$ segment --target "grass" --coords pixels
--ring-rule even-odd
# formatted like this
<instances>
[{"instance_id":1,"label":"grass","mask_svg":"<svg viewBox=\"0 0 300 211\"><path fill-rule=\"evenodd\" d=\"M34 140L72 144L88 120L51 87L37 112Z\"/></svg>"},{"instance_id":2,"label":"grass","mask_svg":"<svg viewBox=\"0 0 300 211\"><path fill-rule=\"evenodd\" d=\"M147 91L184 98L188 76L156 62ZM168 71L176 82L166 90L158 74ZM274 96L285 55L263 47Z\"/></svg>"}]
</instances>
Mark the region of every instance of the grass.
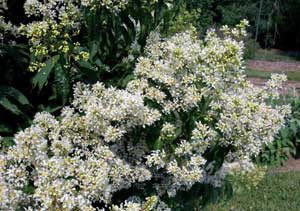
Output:
<instances>
[{"instance_id":1,"label":"grass","mask_svg":"<svg viewBox=\"0 0 300 211\"><path fill-rule=\"evenodd\" d=\"M261 49L256 50L256 51L253 59L258 60L275 61L300 61L300 52L289 52L277 50L271 50Z\"/></svg>"},{"instance_id":2,"label":"grass","mask_svg":"<svg viewBox=\"0 0 300 211\"><path fill-rule=\"evenodd\" d=\"M289 173L283 173L271 174L266 177L259 185L257 189L249 191L243 191L238 194L234 194L233 197L226 201L224 200L219 202L215 204L211 204L206 207L204 211L300 211L300 172L291 172Z\"/></svg>"},{"instance_id":3,"label":"grass","mask_svg":"<svg viewBox=\"0 0 300 211\"><path fill-rule=\"evenodd\" d=\"M254 77L266 79L270 79L272 72L265 72L261 70L249 69L247 69L246 72L247 77ZM300 71L285 71L287 72L282 71L276 73L283 73L287 75L288 80L296 81L300 81Z\"/></svg>"}]
</instances>

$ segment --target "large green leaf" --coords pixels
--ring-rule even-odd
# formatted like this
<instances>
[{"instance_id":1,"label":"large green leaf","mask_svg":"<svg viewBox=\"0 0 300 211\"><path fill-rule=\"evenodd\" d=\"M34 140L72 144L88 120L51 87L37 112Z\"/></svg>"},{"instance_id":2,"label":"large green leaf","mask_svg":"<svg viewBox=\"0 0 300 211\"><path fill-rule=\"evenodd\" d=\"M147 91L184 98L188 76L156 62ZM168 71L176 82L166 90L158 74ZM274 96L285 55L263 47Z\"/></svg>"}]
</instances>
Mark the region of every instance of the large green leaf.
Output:
<instances>
[{"instance_id":1,"label":"large green leaf","mask_svg":"<svg viewBox=\"0 0 300 211\"><path fill-rule=\"evenodd\" d=\"M21 92L14 88L10 86L0 85L0 98L1 96L5 97L8 96L14 98L19 103L23 105L30 105L29 101L28 100Z\"/></svg>"},{"instance_id":2,"label":"large green leaf","mask_svg":"<svg viewBox=\"0 0 300 211\"><path fill-rule=\"evenodd\" d=\"M33 79L33 84L35 88L38 84L39 89L41 90L47 81L48 78L51 72L58 60L60 56L59 55L55 55L57 56L54 56L47 61L45 67L44 67L35 75Z\"/></svg>"},{"instance_id":3,"label":"large green leaf","mask_svg":"<svg viewBox=\"0 0 300 211\"><path fill-rule=\"evenodd\" d=\"M156 150L161 150L162 149L164 144L162 139L161 138L160 136L158 139L156 139L153 145L153 149Z\"/></svg>"},{"instance_id":4,"label":"large green leaf","mask_svg":"<svg viewBox=\"0 0 300 211\"><path fill-rule=\"evenodd\" d=\"M91 44L90 50L90 54L89 59L92 60L93 60L93 59L97 53L98 49L98 47L99 43L97 41L93 41Z\"/></svg>"},{"instance_id":5,"label":"large green leaf","mask_svg":"<svg viewBox=\"0 0 300 211\"><path fill-rule=\"evenodd\" d=\"M77 62L80 67L80 68L84 68L92 71L96 71L95 70L94 66L90 63L86 61L79 61Z\"/></svg>"},{"instance_id":6,"label":"large green leaf","mask_svg":"<svg viewBox=\"0 0 300 211\"><path fill-rule=\"evenodd\" d=\"M7 110L8 110L17 115L23 114L22 113L17 106L7 99L6 97L2 97L1 99L0 97L0 105Z\"/></svg>"},{"instance_id":7,"label":"large green leaf","mask_svg":"<svg viewBox=\"0 0 300 211\"><path fill-rule=\"evenodd\" d=\"M68 102L68 98L70 94L71 90L71 87L70 80L67 74L64 70L61 65L58 65L55 69L55 82L54 80L56 92L60 95L62 100L63 104L65 104Z\"/></svg>"}]
</instances>

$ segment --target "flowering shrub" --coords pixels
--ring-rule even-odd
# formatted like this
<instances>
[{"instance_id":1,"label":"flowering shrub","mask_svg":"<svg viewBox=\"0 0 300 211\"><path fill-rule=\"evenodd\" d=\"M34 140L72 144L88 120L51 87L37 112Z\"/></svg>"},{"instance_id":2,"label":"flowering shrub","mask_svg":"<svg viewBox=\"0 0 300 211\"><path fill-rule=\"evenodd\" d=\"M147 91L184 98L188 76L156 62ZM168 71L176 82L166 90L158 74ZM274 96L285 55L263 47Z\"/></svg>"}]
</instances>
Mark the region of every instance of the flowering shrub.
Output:
<instances>
[{"instance_id":1,"label":"flowering shrub","mask_svg":"<svg viewBox=\"0 0 300 211\"><path fill-rule=\"evenodd\" d=\"M136 10L146 17L151 13L159 13L164 14L175 7L176 1L169 0L164 3L156 0L148 1L143 0L139 2L128 0L105 0L101 1L89 0L82 1L74 0L67 1L53 0L41 2L37 0L27 0L24 5L24 9L27 16L36 20L26 25L22 25L19 29L19 33L27 37L31 46L30 51L32 55L32 60L29 67L29 71L36 72L41 71L47 64L47 60L56 55L60 55L60 62L57 58L53 63L60 63L63 69L72 73L80 71L78 67L84 67L91 70L97 71L110 69L113 65L117 65L112 61L108 62L105 57L107 56L114 60L114 56L110 54L111 48L120 50L116 56L118 60L134 60L134 51L141 51L140 47L143 37L137 37L150 32L142 31L145 23L152 27L156 27L166 17L155 17L155 23L151 23L152 20L139 20L140 17L136 16ZM169 6L168 10L162 9L165 4ZM98 50L102 53L94 58ZM107 40L108 36L112 41ZM89 65L84 62L89 61Z\"/></svg>"},{"instance_id":2,"label":"flowering shrub","mask_svg":"<svg viewBox=\"0 0 300 211\"><path fill-rule=\"evenodd\" d=\"M282 96L276 100L271 103L275 105L280 105L284 103L289 103L291 107L291 113L288 118L286 122L287 122L285 127L281 128L277 135L276 134L275 139L271 144L265 145L261 151L260 155L256 158L256 162L266 165L273 166L279 166L284 164L291 156L297 158L299 155L300 150L299 145L300 123L299 119L300 117L300 98L296 96L287 96L287 98L283 100Z\"/></svg>"},{"instance_id":3,"label":"flowering shrub","mask_svg":"<svg viewBox=\"0 0 300 211\"><path fill-rule=\"evenodd\" d=\"M230 168L225 167L235 162L249 161L252 156L256 156L264 144L272 142L273 137L284 123L285 117L289 112L289 107L283 106L273 107L264 103L266 99L277 96L276 92L285 78L275 74L264 89L254 87L245 80L242 55L244 45L238 38L244 35L247 22L243 21L235 29L223 28L223 35L219 36L212 30L208 32L204 40L199 40L193 31L177 34L163 42L158 33L153 33L148 40L144 56L139 58L133 74L134 79L128 83L126 89L108 87L99 82L93 85L75 84L73 106L63 108L60 116L56 118L45 112L36 114L32 126L15 135L15 145L2 152L0 158L0 210L7 210L96 210L97 208L105 210L171 210L168 206L169 199L175 196L178 191L187 191L198 183L208 183L219 187ZM241 170L248 171L256 168L252 165L240 165Z\"/></svg>"},{"instance_id":4,"label":"flowering shrub","mask_svg":"<svg viewBox=\"0 0 300 211\"><path fill-rule=\"evenodd\" d=\"M76 0L26 0L22 1L12 0L1 0L0 5L0 60L3 71L0 80L1 85L9 86L11 90L18 90L22 95L17 97L1 93L7 91L0 88L0 115L3 116L0 126L1 135L11 137L15 132L28 126L33 114L45 110L54 113L66 105L70 105L72 98L72 88L78 81L93 84L100 80L107 85L112 85L124 88L133 70L137 58L141 55L149 33L154 29L167 27L168 23L176 14L177 7L182 0L86 0L82 1ZM23 102L19 101L26 97L31 104L23 106Z\"/></svg>"},{"instance_id":5,"label":"flowering shrub","mask_svg":"<svg viewBox=\"0 0 300 211\"><path fill-rule=\"evenodd\" d=\"M229 180L232 185L234 192L240 192L244 189L248 191L254 188L257 188L258 185L264 177L266 172L266 168L264 167L256 167L251 161L247 160L243 160L239 162L229 163L228 163L223 166L223 170L228 176L227 175L227 180Z\"/></svg>"}]
</instances>

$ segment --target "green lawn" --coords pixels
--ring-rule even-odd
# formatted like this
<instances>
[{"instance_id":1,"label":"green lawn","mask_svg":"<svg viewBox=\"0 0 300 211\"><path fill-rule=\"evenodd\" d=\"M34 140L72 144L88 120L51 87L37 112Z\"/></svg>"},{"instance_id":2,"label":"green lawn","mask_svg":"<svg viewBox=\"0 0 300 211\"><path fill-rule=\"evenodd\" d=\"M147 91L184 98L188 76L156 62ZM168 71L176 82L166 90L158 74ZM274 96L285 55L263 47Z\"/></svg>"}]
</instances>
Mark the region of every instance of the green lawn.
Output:
<instances>
[{"instance_id":1,"label":"green lawn","mask_svg":"<svg viewBox=\"0 0 300 211\"><path fill-rule=\"evenodd\" d=\"M262 181L256 190L248 191L244 191L238 194L234 194L232 198L226 201L222 201L216 204L212 204L205 208L205 211L300 211L300 172L292 172L290 173L280 173L269 175Z\"/></svg>"},{"instance_id":2,"label":"green lawn","mask_svg":"<svg viewBox=\"0 0 300 211\"><path fill-rule=\"evenodd\" d=\"M270 72L266 72L261 70L247 69L246 71L246 75L249 77L254 77L266 79L270 79L270 77L272 73ZM278 73L282 73L286 75L287 75L288 80L299 81L300 81L300 71L285 71L287 72L282 71L280 72L276 72Z\"/></svg>"}]
</instances>

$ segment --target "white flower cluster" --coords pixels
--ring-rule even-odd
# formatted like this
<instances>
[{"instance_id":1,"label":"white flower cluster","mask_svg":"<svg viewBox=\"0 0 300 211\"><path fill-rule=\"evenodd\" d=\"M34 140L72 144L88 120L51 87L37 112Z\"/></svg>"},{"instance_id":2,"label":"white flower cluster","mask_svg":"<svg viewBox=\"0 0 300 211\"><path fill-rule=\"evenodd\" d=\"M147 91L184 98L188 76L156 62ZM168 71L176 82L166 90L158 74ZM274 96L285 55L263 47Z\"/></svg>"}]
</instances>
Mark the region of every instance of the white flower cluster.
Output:
<instances>
[{"instance_id":1,"label":"white flower cluster","mask_svg":"<svg viewBox=\"0 0 300 211\"><path fill-rule=\"evenodd\" d=\"M120 10L125 8L128 3L128 0L94 0L83 0L79 2L82 4L82 5L90 8L93 9L96 7L100 6L104 7L109 10L116 12L120 11Z\"/></svg>"},{"instance_id":2,"label":"white flower cluster","mask_svg":"<svg viewBox=\"0 0 300 211\"><path fill-rule=\"evenodd\" d=\"M236 41L246 33L245 28L247 21L242 21L235 29L223 28L224 35L221 39L214 30L210 30L203 41L198 40L193 31L177 34L163 42L156 32L149 38L145 57L141 57L134 72L136 79L130 82L126 88L130 91L139 93L159 105L163 114L176 116L175 122L186 121L177 115L192 112L194 120L194 129L188 137L185 133L184 139L179 138L173 145L174 151L172 155L167 154L171 143L166 144L162 149L152 152L147 158L147 164L163 172L160 176L166 178L162 184L158 185L161 190L165 189L170 195L174 195L178 189L187 189L197 182L202 182L213 177L218 185L220 178L224 178L224 174L219 172L222 176L212 175L204 169L207 161L204 154L211 148L221 147L235 154L236 158L253 156L258 154L264 144L270 143L277 132L284 124L286 115L290 112L289 106L273 107L265 103L266 99L276 96L285 78L284 76L276 75L267 83L266 88L255 88L245 80L243 62L243 41Z\"/></svg>"},{"instance_id":3,"label":"white flower cluster","mask_svg":"<svg viewBox=\"0 0 300 211\"><path fill-rule=\"evenodd\" d=\"M224 162L219 170L212 175L208 174L205 175L204 183L210 184L216 187L220 187L223 185L225 177L231 176L235 177L234 180L242 179L246 180L247 179L246 183L253 183L251 184L239 184L242 185L247 185L251 186L254 185L254 186L258 184L258 183L263 177L265 173L265 168L261 167L257 168L248 156L240 157L236 158L233 154L229 154L227 157L227 161L224 161ZM211 164L207 166L208 170L212 170L214 163L209 163ZM232 181L236 183L238 181ZM250 176L250 178L246 177Z\"/></svg>"},{"instance_id":4,"label":"white flower cluster","mask_svg":"<svg viewBox=\"0 0 300 211\"><path fill-rule=\"evenodd\" d=\"M178 189L187 188L197 182L201 182L210 183L217 187L221 186L224 178L230 173L240 171L242 175L255 170L253 165L249 160L250 157L259 153L263 145L272 142L275 135L285 122L285 117L290 113L290 106L284 106L273 108L264 103L265 98L268 96L263 89L257 89L248 84L249 87L237 90L233 92L228 91L221 94L219 99L211 104L211 109L209 112L209 119L215 119L215 125L211 127L205 125L200 122L196 122L196 127L192 132L192 136L189 142L185 141L181 141L177 146L175 150L176 159L166 159L165 151L156 151L147 157L149 166L156 165L159 169L165 166L166 170L172 177L173 182L167 187L169 195L174 195ZM230 147L234 157L225 162L220 170L211 175L208 166L204 172L204 165L206 161L201 155L210 147L216 144L223 147ZM182 165L180 168L177 159L181 161ZM237 165L242 168L232 168ZM256 177L262 179L262 174ZM242 158L242 162L238 161Z\"/></svg>"},{"instance_id":5,"label":"white flower cluster","mask_svg":"<svg viewBox=\"0 0 300 211\"><path fill-rule=\"evenodd\" d=\"M212 103L212 113L215 113L217 121L216 127L222 135L219 143L225 146L232 146L237 148L240 153L249 155L257 155L261 149L263 145L272 142L274 137L278 131L285 123L285 117L290 111L290 106L282 106L274 109L272 106L268 105L264 102L265 98L270 96L267 92L263 92L263 90L257 88L250 84L247 84L247 87L229 91L225 93L222 93L219 100Z\"/></svg>"},{"instance_id":6,"label":"white flower cluster","mask_svg":"<svg viewBox=\"0 0 300 211\"><path fill-rule=\"evenodd\" d=\"M117 205L113 205L112 208L113 211L149 211L153 210L162 211L171 211L171 210L164 202L158 201L158 197L154 196L150 197L147 197L145 202L142 202L139 198L135 197L131 197L130 200L126 200L125 202L118 206Z\"/></svg>"},{"instance_id":7,"label":"white flower cluster","mask_svg":"<svg viewBox=\"0 0 300 211\"><path fill-rule=\"evenodd\" d=\"M116 153L109 143L113 142L120 147L124 147L122 137L133 128L137 126L144 126L153 124L161 116L158 112L145 106L141 96L131 94L123 90L117 90L113 88L105 88L100 82L91 87L81 84L76 85L73 104L77 109L65 107L59 121L47 113L40 113L36 115L33 125L15 136L16 145L10 148L7 153L1 155L0 160L1 167L0 172L1 183L0 210L13 210L22 206L31 206L35 210L94 210L92 203L97 202L109 203L113 193L124 188L129 188L134 182L142 182L151 178L151 173L142 165L138 166L130 163ZM31 181L35 189L33 194L25 194L22 190L28 186Z\"/></svg>"},{"instance_id":8,"label":"white flower cluster","mask_svg":"<svg viewBox=\"0 0 300 211\"><path fill-rule=\"evenodd\" d=\"M43 21L49 18L53 20L54 21L65 21L67 24L67 20L72 22L72 23L76 20L77 22L79 15L80 17L80 4L79 4L75 1L50 0L42 2L37 0L26 0L25 4L24 5L25 14L29 16L43 17ZM69 17L72 17L73 14L73 19Z\"/></svg>"},{"instance_id":9,"label":"white flower cluster","mask_svg":"<svg viewBox=\"0 0 300 211\"><path fill-rule=\"evenodd\" d=\"M168 113L175 110L182 110L186 111L198 106L203 97L206 97L212 94L216 94L215 90L221 90L227 87L233 83L238 83L243 79L242 74L243 73L242 62L243 43L235 40L229 36L221 40L214 31L209 31L204 42L198 41L193 30L188 32L177 34L164 42L160 42L161 39L157 33L153 33L148 41L145 57L140 57L134 73L137 78L129 83L127 89L133 92L138 92L145 95L145 97L157 102L164 108L164 112Z\"/></svg>"},{"instance_id":10,"label":"white flower cluster","mask_svg":"<svg viewBox=\"0 0 300 211\"><path fill-rule=\"evenodd\" d=\"M29 16L37 16L50 17L53 19L62 17L71 11L79 10L81 6L83 6L90 9L94 9L97 7L103 7L107 9L111 10L115 12L125 8L128 2L128 0L99 0L101 1L93 0L66 0L68 1L62 0L49 0L41 2L42 1L34 0L26 0L26 1L24 5L25 13Z\"/></svg>"},{"instance_id":11,"label":"white flower cluster","mask_svg":"<svg viewBox=\"0 0 300 211\"><path fill-rule=\"evenodd\" d=\"M223 166L242 158L247 158L258 153L264 143L269 143L282 125L289 108L285 106L273 108L264 101L274 95L267 92L272 88L276 94L283 77L278 75L272 77L266 88L255 88L245 81L243 73L243 62L242 57L243 43L234 39L238 34L242 35L244 27L227 31L225 37L218 37L215 31L209 31L203 42L197 39L194 32L181 33L162 42L156 33L149 39L145 56L140 58L134 73L135 79L130 82L125 90L104 86L101 82L91 85L77 84L74 90L74 100L71 107L65 107L59 117L55 118L47 113L40 113L36 115L32 126L16 134L14 146L0 154L0 210L14 211L20 208L30 210L61 210L65 211L78 210L96 210L100 204L104 204L101 208L116 210L169 210L156 196L146 198L145 202L130 199L119 205L113 205L111 200L115 193L123 189L134 188L143 191L146 184L150 183L159 196L165 195L174 196L178 190L187 190L198 182L207 182L218 185L226 172L214 167L223 165L216 163L223 159L227 160ZM224 151L221 158L209 156L210 151L216 152L220 149ZM150 143L155 130L159 130L155 143ZM235 159L227 159L229 153Z\"/></svg>"},{"instance_id":12,"label":"white flower cluster","mask_svg":"<svg viewBox=\"0 0 300 211\"><path fill-rule=\"evenodd\" d=\"M7 42L7 41L13 44L15 43L6 38L10 37L17 37L18 35L18 28L15 26L10 22L6 22L3 16L0 15L0 43ZM0 51L1 53L1 49Z\"/></svg>"},{"instance_id":13,"label":"white flower cluster","mask_svg":"<svg viewBox=\"0 0 300 211\"><path fill-rule=\"evenodd\" d=\"M21 25L19 28L19 34L26 36L29 40L30 48L30 53L34 55L28 69L33 72L41 70L45 65L46 59L49 59L49 55L64 54L68 57L65 67L66 69L71 61L71 55L76 60L87 60L89 56L88 52L81 50L83 49L79 42L75 42L74 38L80 34L83 20L83 13L81 10L81 4L76 1L70 0L71 1L53 0L43 1L43 2L36 0L27 0L24 5L25 14L30 17L32 16L38 20L25 25Z\"/></svg>"},{"instance_id":14,"label":"white flower cluster","mask_svg":"<svg viewBox=\"0 0 300 211\"><path fill-rule=\"evenodd\" d=\"M279 94L278 90L280 90L282 88L283 84L287 79L287 76L283 74L273 74L272 73L271 78L267 83L265 89L274 99L278 99L279 98Z\"/></svg>"}]
</instances>

